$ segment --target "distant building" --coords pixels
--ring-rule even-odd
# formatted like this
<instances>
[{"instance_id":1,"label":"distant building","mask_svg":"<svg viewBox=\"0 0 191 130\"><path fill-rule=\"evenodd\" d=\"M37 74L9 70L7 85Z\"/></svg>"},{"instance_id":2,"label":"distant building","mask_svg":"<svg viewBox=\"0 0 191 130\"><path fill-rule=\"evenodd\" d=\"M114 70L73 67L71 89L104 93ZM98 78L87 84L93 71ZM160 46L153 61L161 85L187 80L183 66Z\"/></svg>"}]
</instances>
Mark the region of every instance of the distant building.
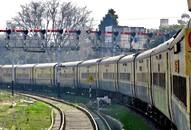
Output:
<instances>
[{"instance_id":1,"label":"distant building","mask_svg":"<svg viewBox=\"0 0 191 130\"><path fill-rule=\"evenodd\" d=\"M105 33L106 31L105 37L105 41L104 46L107 47L113 47L114 45L118 45L123 49L131 49L129 48L138 49L143 49L143 45L146 44L147 39L148 37L144 35L141 35L141 33L146 33L146 28L142 27L136 27L120 26L115 27L109 26L107 27L105 27ZM114 34L110 33L106 33L108 32L119 32L119 35L116 37ZM131 34L131 33L135 33L135 35L133 38ZM130 33L128 34L120 34L123 32Z\"/></svg>"},{"instance_id":2,"label":"distant building","mask_svg":"<svg viewBox=\"0 0 191 130\"><path fill-rule=\"evenodd\" d=\"M145 45L148 37L146 36L148 35L144 35L147 31L147 29L143 27L129 27L130 32L135 32L135 37L134 37L132 42L131 43L132 48L135 49L144 49L144 43Z\"/></svg>"},{"instance_id":3,"label":"distant building","mask_svg":"<svg viewBox=\"0 0 191 130\"><path fill-rule=\"evenodd\" d=\"M123 34L121 35L120 36L119 44L121 48L130 48L130 37L132 36ZM118 26L121 28L122 32L130 32L131 31L129 27L127 26Z\"/></svg>"},{"instance_id":4,"label":"distant building","mask_svg":"<svg viewBox=\"0 0 191 130\"><path fill-rule=\"evenodd\" d=\"M160 19L160 27L164 27L169 25L169 20L167 19Z\"/></svg>"},{"instance_id":5,"label":"distant building","mask_svg":"<svg viewBox=\"0 0 191 130\"><path fill-rule=\"evenodd\" d=\"M109 33L106 32L113 32L113 26L107 26L106 28L105 26L105 30L106 34L105 32L105 36L104 40L105 38L105 42L104 46L107 47L112 47L113 41L113 34Z\"/></svg>"}]
</instances>

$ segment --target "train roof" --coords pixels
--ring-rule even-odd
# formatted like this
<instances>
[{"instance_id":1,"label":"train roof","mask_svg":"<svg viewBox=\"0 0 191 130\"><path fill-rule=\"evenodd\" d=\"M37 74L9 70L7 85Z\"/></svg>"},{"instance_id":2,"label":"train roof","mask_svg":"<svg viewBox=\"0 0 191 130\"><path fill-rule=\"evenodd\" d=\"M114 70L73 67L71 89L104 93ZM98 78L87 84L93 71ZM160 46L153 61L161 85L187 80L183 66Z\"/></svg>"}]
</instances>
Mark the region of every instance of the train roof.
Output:
<instances>
[{"instance_id":1,"label":"train roof","mask_svg":"<svg viewBox=\"0 0 191 130\"><path fill-rule=\"evenodd\" d=\"M115 63L116 62L121 58L125 56L126 55L119 55L117 56L109 57L104 59L100 62L101 64L108 63L113 63L114 62Z\"/></svg>"},{"instance_id":2,"label":"train roof","mask_svg":"<svg viewBox=\"0 0 191 130\"><path fill-rule=\"evenodd\" d=\"M140 60L141 59L148 58L154 50L156 48L152 48L152 49L147 50L141 53L137 56L135 60Z\"/></svg>"},{"instance_id":3,"label":"train roof","mask_svg":"<svg viewBox=\"0 0 191 130\"><path fill-rule=\"evenodd\" d=\"M54 66L58 64L56 63L44 63L42 64L38 64L34 67L36 68L47 67L54 67Z\"/></svg>"},{"instance_id":4,"label":"train roof","mask_svg":"<svg viewBox=\"0 0 191 130\"><path fill-rule=\"evenodd\" d=\"M66 62L61 64L61 66L72 67L72 66L76 66L83 61L75 61L73 62Z\"/></svg>"},{"instance_id":5,"label":"train roof","mask_svg":"<svg viewBox=\"0 0 191 130\"><path fill-rule=\"evenodd\" d=\"M96 64L102 60L102 58L97 58L99 59L95 59L87 60L81 63L80 66L87 65L89 65Z\"/></svg>"},{"instance_id":6,"label":"train roof","mask_svg":"<svg viewBox=\"0 0 191 130\"><path fill-rule=\"evenodd\" d=\"M152 51L151 56L152 54L156 54L160 52L162 52L168 50L169 47L171 43L174 39L175 38L172 38L163 43L154 48L153 53Z\"/></svg>"},{"instance_id":7,"label":"train roof","mask_svg":"<svg viewBox=\"0 0 191 130\"><path fill-rule=\"evenodd\" d=\"M187 24L178 34L174 39L169 46L169 49L171 49L175 46L174 45L181 41L184 37L185 33L185 29L188 28L190 28L191 26L191 25ZM191 20L190 22L187 22L191 24Z\"/></svg>"},{"instance_id":8,"label":"train roof","mask_svg":"<svg viewBox=\"0 0 191 130\"><path fill-rule=\"evenodd\" d=\"M35 66L37 64L25 64L16 66L18 68L30 68Z\"/></svg>"},{"instance_id":9,"label":"train roof","mask_svg":"<svg viewBox=\"0 0 191 130\"><path fill-rule=\"evenodd\" d=\"M121 63L130 62L134 60L136 54L132 54L128 55L120 59L119 63Z\"/></svg>"},{"instance_id":10,"label":"train roof","mask_svg":"<svg viewBox=\"0 0 191 130\"><path fill-rule=\"evenodd\" d=\"M12 68L12 65L2 65L2 68ZM19 65L14 65L14 67L15 67Z\"/></svg>"}]
</instances>

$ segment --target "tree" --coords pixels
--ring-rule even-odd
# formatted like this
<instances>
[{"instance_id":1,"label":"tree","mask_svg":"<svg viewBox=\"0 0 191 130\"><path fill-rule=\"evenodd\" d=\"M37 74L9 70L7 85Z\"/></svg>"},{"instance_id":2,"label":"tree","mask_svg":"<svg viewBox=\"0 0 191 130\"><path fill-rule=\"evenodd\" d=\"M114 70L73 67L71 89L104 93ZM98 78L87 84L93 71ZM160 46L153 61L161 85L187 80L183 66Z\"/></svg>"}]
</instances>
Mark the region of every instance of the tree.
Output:
<instances>
[{"instance_id":1,"label":"tree","mask_svg":"<svg viewBox=\"0 0 191 130\"><path fill-rule=\"evenodd\" d=\"M82 29L85 27L90 27L89 23L93 20L89 18L90 12L91 11L88 11L86 7L80 8L75 6L70 2L64 2L60 3L58 0L51 0L53 1L41 2L36 2L32 1L31 3L25 5L21 5L21 10L16 17L13 18L13 23L15 23L17 28L34 29L32 28L48 29L52 28L53 29L61 29L65 30L70 29L76 30L74 29ZM59 33L46 33L46 39L45 39L49 46L52 42L55 45L59 45L59 46L63 45L68 41L69 35L65 35L65 37L61 38ZM31 35L34 36L34 33Z\"/></svg>"},{"instance_id":2,"label":"tree","mask_svg":"<svg viewBox=\"0 0 191 130\"><path fill-rule=\"evenodd\" d=\"M159 30L156 30L152 32L152 36L150 38L149 36L149 41L148 41L149 43L145 45L147 49L148 48L152 48L155 47L164 42L173 37L173 35L174 35L180 30L183 28L183 25L170 25L168 26L160 27Z\"/></svg>"},{"instance_id":3,"label":"tree","mask_svg":"<svg viewBox=\"0 0 191 130\"><path fill-rule=\"evenodd\" d=\"M178 23L181 25L186 25L188 22L190 18L189 14L184 13L181 15L181 19L178 20Z\"/></svg>"},{"instance_id":4,"label":"tree","mask_svg":"<svg viewBox=\"0 0 191 130\"><path fill-rule=\"evenodd\" d=\"M113 26L114 27L118 26L118 20L117 22L118 17L119 16L114 13L116 13L113 9L109 9L108 12L102 20L98 26L99 26L99 30L103 32L105 31L105 27L109 26Z\"/></svg>"},{"instance_id":5,"label":"tree","mask_svg":"<svg viewBox=\"0 0 191 130\"><path fill-rule=\"evenodd\" d=\"M93 27L92 26L92 18L90 18L90 11L88 11L86 7L78 7L74 6L71 2L61 2L57 0L49 0L51 1L43 2L35 2L33 1L28 4L24 5L21 5L21 10L9 23L11 29L19 28L20 29L52 29L73 30L82 30ZM19 63L27 63L50 62L54 62L56 61L55 56L55 51L54 47L58 47L59 46L64 49L79 46L77 43L81 42L83 45L84 39L85 38L81 38L79 39L75 38L77 34L76 33L72 34L68 33L61 34L57 33L51 33L45 32L44 38L43 42L44 40L51 49L52 46L52 49L47 50L46 53L38 54L32 53L18 52L18 58L14 61L19 60ZM30 44L35 45L35 39L42 39L42 37L40 33L30 32L26 38L32 42L27 41ZM68 52L62 49L62 61ZM12 35L17 35L17 37L21 37L21 33L12 33ZM75 60L79 59L80 54L74 54L77 59L73 59L71 60ZM10 58L9 52L6 52L6 56ZM17 40L17 44L21 43L21 41ZM84 37L86 36L82 34L80 34ZM11 61L7 61L8 64ZM17 55L17 52L14 53ZM75 53L79 53L81 52L77 52Z\"/></svg>"}]
</instances>

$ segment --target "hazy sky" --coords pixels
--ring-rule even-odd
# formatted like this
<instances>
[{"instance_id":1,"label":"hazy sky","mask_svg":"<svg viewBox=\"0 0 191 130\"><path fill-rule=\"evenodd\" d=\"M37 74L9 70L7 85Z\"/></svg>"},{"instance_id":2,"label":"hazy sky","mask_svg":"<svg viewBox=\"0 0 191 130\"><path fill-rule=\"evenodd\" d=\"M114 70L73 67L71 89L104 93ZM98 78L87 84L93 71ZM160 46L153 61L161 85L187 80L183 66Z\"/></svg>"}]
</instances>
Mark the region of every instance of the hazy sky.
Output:
<instances>
[{"instance_id":1,"label":"hazy sky","mask_svg":"<svg viewBox=\"0 0 191 130\"><path fill-rule=\"evenodd\" d=\"M71 1L77 6L81 6L79 7L86 6L91 12L92 10L92 16L95 20L95 24L97 25L104 15L107 13L108 9L113 8L116 12L119 17L118 21L120 25L133 26L142 26L148 28L158 28L159 24L159 19L162 18L170 18L170 23L176 23L176 19L180 18L181 14L184 13L188 13L187 8L187 0L59 0L62 1ZM7 20L9 20L16 15L16 14L20 9L20 5L22 4L29 3L31 0L1 0L0 11L0 27L1 29L5 27L6 21ZM33 0L34 1L39 1L37 0Z\"/></svg>"}]
</instances>

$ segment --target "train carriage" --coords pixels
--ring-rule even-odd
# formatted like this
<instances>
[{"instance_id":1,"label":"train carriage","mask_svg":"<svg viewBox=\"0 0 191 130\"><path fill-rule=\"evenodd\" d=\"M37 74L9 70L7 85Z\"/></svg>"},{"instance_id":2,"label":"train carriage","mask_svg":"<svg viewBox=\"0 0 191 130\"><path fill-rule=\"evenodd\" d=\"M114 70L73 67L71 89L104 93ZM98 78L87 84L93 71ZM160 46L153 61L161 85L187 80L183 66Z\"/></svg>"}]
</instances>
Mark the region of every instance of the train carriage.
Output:
<instances>
[{"instance_id":1,"label":"train carriage","mask_svg":"<svg viewBox=\"0 0 191 130\"><path fill-rule=\"evenodd\" d=\"M136 96L134 94L134 62L135 54L130 54L132 55L128 55L124 57L119 61L118 66L118 78L119 92L122 94L127 95L131 97L132 97Z\"/></svg>"},{"instance_id":2,"label":"train carriage","mask_svg":"<svg viewBox=\"0 0 191 130\"><path fill-rule=\"evenodd\" d=\"M98 83L98 63L102 60L100 59L91 59L93 60L89 60L82 62L79 66L79 86L85 88L90 88L90 85L92 89L94 89L99 88Z\"/></svg>"},{"instance_id":3,"label":"train carriage","mask_svg":"<svg viewBox=\"0 0 191 130\"><path fill-rule=\"evenodd\" d=\"M99 78L100 88L103 90L105 90L113 92L118 92L117 77L117 66L118 62L121 58L125 56L126 55L120 55L118 56L110 57L102 60L99 65Z\"/></svg>"},{"instance_id":4,"label":"train carriage","mask_svg":"<svg viewBox=\"0 0 191 130\"><path fill-rule=\"evenodd\" d=\"M6 84L11 84L13 80L14 82L15 80L15 70L16 65L12 66L13 65L3 65L2 68L2 82ZM12 68L13 66L14 68L14 69ZM12 75L13 72L14 75ZM12 79L13 77L14 79Z\"/></svg>"},{"instance_id":5,"label":"train carriage","mask_svg":"<svg viewBox=\"0 0 191 130\"><path fill-rule=\"evenodd\" d=\"M34 74L34 70L35 64L27 64L25 65L19 65L15 68L15 72L16 78L15 76L15 81L17 84L32 85L34 84L34 78L33 80Z\"/></svg>"},{"instance_id":6,"label":"train carriage","mask_svg":"<svg viewBox=\"0 0 191 130\"><path fill-rule=\"evenodd\" d=\"M166 42L156 47L151 53L151 73L152 77L151 80L153 104L157 109L161 111L164 115L170 119L171 119L170 112L171 114L170 99L169 95L171 95L170 92L170 73L169 68L170 70L169 63L169 51L168 53L169 44L172 42L173 38Z\"/></svg>"},{"instance_id":7,"label":"train carriage","mask_svg":"<svg viewBox=\"0 0 191 130\"><path fill-rule=\"evenodd\" d=\"M78 76L77 71L78 73L78 68L77 66L83 61L77 61L75 62L70 62L62 63L61 66L60 82L60 84L62 87L75 88L78 86Z\"/></svg>"},{"instance_id":8,"label":"train carriage","mask_svg":"<svg viewBox=\"0 0 191 130\"><path fill-rule=\"evenodd\" d=\"M153 50L154 49L149 49L151 50L148 50L138 55L135 59L135 97L147 103L152 104L151 84L150 80L151 82L151 64L150 64L151 53Z\"/></svg>"},{"instance_id":9,"label":"train carriage","mask_svg":"<svg viewBox=\"0 0 191 130\"><path fill-rule=\"evenodd\" d=\"M6 65L0 66L0 82L6 85L10 85L12 81L16 81L19 84L29 84L36 85L38 89L49 90L56 90L60 95L62 89L69 90L82 94L79 91L87 92L90 87L96 90L95 92L97 97L97 92L103 92L103 94L116 95L122 103L128 103L142 111L162 126L164 123L164 129L172 128L173 130L175 124L178 130L190 130L191 120L190 112L191 112L191 69L191 20L188 25L178 34L168 41L154 48L138 54L122 55L100 59L87 60L83 62L81 61L62 63L59 67L57 63L52 63L20 65ZM46 86L54 86L57 84L59 87L59 80L62 88L48 87ZM94 91L89 91L90 95L93 94ZM78 88L76 89L65 89L67 88ZM169 118L174 124L168 121ZM126 102L127 100L133 102ZM126 98L130 96L131 98Z\"/></svg>"},{"instance_id":10,"label":"train carriage","mask_svg":"<svg viewBox=\"0 0 191 130\"><path fill-rule=\"evenodd\" d=\"M191 32L190 27L191 29L191 24L189 24L186 28L182 30L174 40L170 46L169 51L170 49L170 63L171 73L172 93L172 116L172 120L179 130L190 130L190 106L191 86L191 72L187 73L186 71L191 71L191 43L189 46L190 39L189 34L185 36L185 32L187 28Z\"/></svg>"},{"instance_id":11,"label":"train carriage","mask_svg":"<svg viewBox=\"0 0 191 130\"><path fill-rule=\"evenodd\" d=\"M54 86L55 84L55 72L57 64L58 63L45 63L43 64L37 64L34 69L34 81L36 85L41 85Z\"/></svg>"}]
</instances>

